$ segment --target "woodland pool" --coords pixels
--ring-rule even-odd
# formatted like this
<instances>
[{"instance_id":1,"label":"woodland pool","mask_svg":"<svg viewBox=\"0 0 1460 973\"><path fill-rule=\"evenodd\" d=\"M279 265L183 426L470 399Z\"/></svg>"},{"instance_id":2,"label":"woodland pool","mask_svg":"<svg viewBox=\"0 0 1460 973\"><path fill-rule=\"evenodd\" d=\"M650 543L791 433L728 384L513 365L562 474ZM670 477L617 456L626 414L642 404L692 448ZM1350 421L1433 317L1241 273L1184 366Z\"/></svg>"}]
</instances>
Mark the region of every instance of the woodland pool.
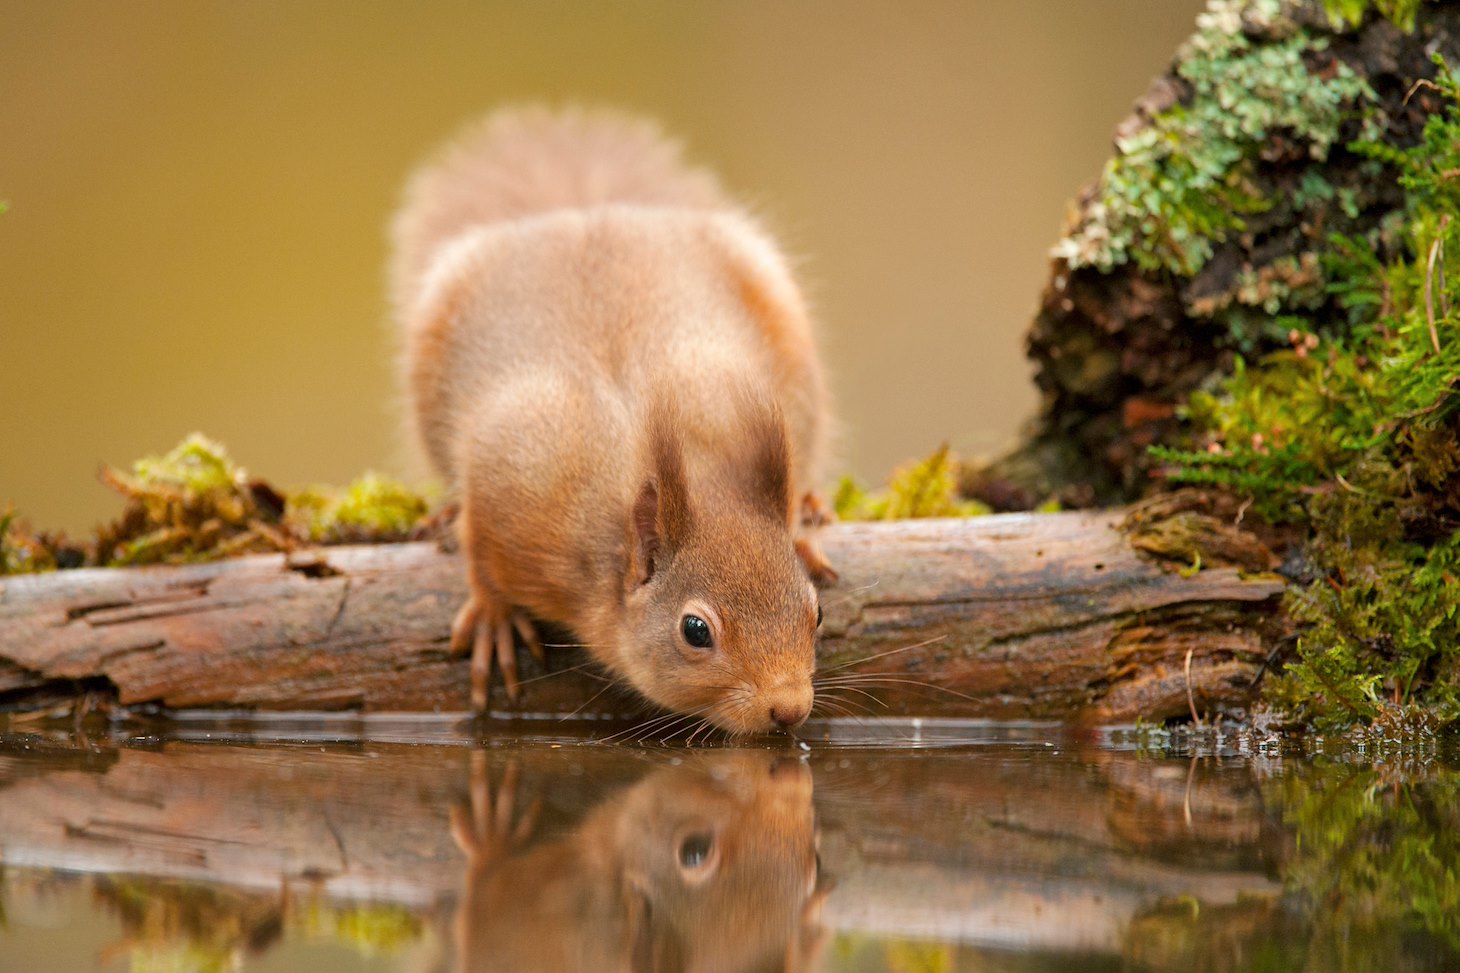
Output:
<instances>
[{"instance_id":1,"label":"woodland pool","mask_svg":"<svg viewBox=\"0 0 1460 973\"><path fill-rule=\"evenodd\" d=\"M1407 971L1460 969L1460 761L1443 747L1397 758L1352 746L1297 758L1252 735L1185 740L1171 735L1026 724L904 722L817 725L803 739L689 747L672 743L604 743L561 731L476 738L445 722L170 723L162 733L17 730L0 733L0 971L654 970L995 971Z\"/></svg>"}]
</instances>

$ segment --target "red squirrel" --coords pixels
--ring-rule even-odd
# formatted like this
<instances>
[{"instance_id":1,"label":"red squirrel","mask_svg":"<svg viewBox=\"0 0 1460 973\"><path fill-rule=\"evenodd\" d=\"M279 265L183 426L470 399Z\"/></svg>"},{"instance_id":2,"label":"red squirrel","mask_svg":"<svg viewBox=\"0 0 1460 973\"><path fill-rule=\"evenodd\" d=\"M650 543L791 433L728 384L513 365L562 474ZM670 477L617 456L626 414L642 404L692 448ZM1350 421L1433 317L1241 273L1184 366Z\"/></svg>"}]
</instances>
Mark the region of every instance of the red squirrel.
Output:
<instances>
[{"instance_id":1,"label":"red squirrel","mask_svg":"<svg viewBox=\"0 0 1460 973\"><path fill-rule=\"evenodd\" d=\"M471 652L472 706L483 712L494 655L510 699L518 698L513 633L541 657L536 621L565 626L598 662L653 703L743 734L795 727L810 714L819 604L814 582L836 577L808 531L825 516L813 486L820 476L827 438L827 397L810 315L786 260L765 230L730 199L710 173L684 165L677 146L646 121L603 111L520 109L497 112L467 130L413 176L393 228L392 296L403 331L404 382L425 452L462 504L458 527L471 593L452 624L452 650Z\"/></svg>"}]
</instances>

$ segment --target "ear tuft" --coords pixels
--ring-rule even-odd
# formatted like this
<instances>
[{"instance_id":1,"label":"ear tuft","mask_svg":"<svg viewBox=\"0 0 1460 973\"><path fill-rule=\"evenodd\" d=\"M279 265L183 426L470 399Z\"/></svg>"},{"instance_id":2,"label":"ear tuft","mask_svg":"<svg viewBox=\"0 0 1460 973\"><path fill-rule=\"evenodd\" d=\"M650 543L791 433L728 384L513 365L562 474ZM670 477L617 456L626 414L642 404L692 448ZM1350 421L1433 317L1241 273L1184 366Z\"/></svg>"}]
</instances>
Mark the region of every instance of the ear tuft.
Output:
<instances>
[{"instance_id":1,"label":"ear tuft","mask_svg":"<svg viewBox=\"0 0 1460 973\"><path fill-rule=\"evenodd\" d=\"M655 479L651 477L643 483L635 500L632 511L632 523L635 540L635 554L634 573L639 584L647 583L655 573L656 562L663 540L658 524L659 492Z\"/></svg>"},{"instance_id":2,"label":"ear tuft","mask_svg":"<svg viewBox=\"0 0 1460 973\"><path fill-rule=\"evenodd\" d=\"M792 520L791 497L791 461L790 448L784 417L778 404L769 402L751 428L753 456L751 461L757 496L766 508L788 523Z\"/></svg>"},{"instance_id":3,"label":"ear tuft","mask_svg":"<svg viewBox=\"0 0 1460 973\"><path fill-rule=\"evenodd\" d=\"M670 408L655 409L650 422L650 461L652 468L636 496L631 515L634 544L633 575L640 584L646 583L669 556L683 544L691 529L691 515L681 446L675 431Z\"/></svg>"}]
</instances>

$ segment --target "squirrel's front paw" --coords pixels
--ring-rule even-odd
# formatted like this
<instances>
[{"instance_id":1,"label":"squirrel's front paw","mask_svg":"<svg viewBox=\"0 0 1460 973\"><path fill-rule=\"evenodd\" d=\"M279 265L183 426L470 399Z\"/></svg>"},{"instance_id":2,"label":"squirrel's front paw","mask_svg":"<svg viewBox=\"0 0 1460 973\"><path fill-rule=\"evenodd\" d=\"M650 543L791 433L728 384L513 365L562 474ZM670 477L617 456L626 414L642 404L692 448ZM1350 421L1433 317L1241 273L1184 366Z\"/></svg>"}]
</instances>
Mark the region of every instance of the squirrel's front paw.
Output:
<instances>
[{"instance_id":1,"label":"squirrel's front paw","mask_svg":"<svg viewBox=\"0 0 1460 973\"><path fill-rule=\"evenodd\" d=\"M837 518L835 512L820 493L813 491L809 491L801 497L800 512L800 524L803 528L812 529L836 522Z\"/></svg>"},{"instance_id":2,"label":"squirrel's front paw","mask_svg":"<svg viewBox=\"0 0 1460 973\"><path fill-rule=\"evenodd\" d=\"M794 545L796 551L812 580L818 585L831 584L839 579L839 575L821 550L819 545L811 538L803 536L795 540Z\"/></svg>"},{"instance_id":3,"label":"squirrel's front paw","mask_svg":"<svg viewBox=\"0 0 1460 973\"><path fill-rule=\"evenodd\" d=\"M519 610L508 607L478 590L472 594L459 610L453 623L451 637L451 650L457 654L471 653L470 674L472 708L482 714L487 708L493 656L502 672L504 690L510 702L515 705L520 697L518 670L513 637L514 631L540 662L543 658L542 644L529 617Z\"/></svg>"}]
</instances>

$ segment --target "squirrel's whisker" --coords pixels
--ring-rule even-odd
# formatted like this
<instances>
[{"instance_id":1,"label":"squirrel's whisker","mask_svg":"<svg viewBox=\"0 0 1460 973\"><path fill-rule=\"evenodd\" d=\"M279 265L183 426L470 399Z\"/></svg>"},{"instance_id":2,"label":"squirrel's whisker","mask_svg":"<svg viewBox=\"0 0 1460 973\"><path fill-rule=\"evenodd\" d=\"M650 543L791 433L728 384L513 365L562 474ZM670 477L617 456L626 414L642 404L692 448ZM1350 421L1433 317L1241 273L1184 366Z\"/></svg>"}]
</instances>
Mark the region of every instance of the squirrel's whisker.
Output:
<instances>
[{"instance_id":1,"label":"squirrel's whisker","mask_svg":"<svg viewBox=\"0 0 1460 973\"><path fill-rule=\"evenodd\" d=\"M829 673L889 656L917 649L946 639L947 635L938 635L919 642L841 663L826 670Z\"/></svg>"}]
</instances>

